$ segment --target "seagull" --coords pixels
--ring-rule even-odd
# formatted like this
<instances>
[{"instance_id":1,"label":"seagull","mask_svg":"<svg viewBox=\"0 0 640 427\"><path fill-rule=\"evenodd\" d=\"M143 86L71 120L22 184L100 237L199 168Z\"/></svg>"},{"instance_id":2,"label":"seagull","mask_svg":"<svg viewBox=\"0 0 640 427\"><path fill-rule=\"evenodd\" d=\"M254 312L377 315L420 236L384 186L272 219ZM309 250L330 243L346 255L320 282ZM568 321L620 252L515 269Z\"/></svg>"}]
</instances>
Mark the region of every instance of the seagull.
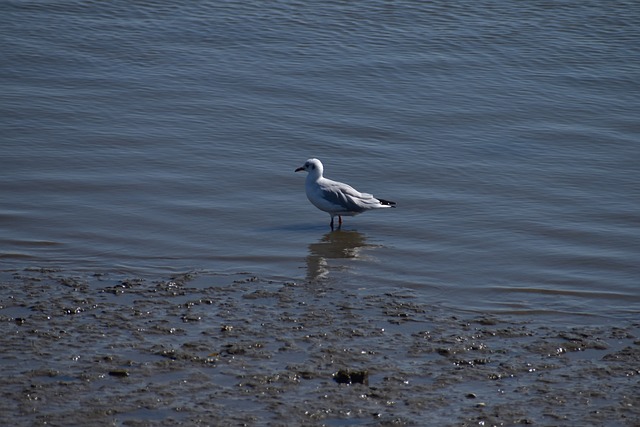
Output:
<instances>
[{"instance_id":1,"label":"seagull","mask_svg":"<svg viewBox=\"0 0 640 427\"><path fill-rule=\"evenodd\" d=\"M295 172L304 171L308 172L305 187L307 197L312 204L322 211L328 212L331 216L331 221L330 225L332 230L334 229L334 217L338 215L339 221L339 228L342 224L342 216L354 216L368 210L384 208L395 208L396 203L391 201L375 198L373 195L359 192L347 184L331 180L323 177L323 165L319 159L311 158L306 161L303 166L296 169Z\"/></svg>"}]
</instances>

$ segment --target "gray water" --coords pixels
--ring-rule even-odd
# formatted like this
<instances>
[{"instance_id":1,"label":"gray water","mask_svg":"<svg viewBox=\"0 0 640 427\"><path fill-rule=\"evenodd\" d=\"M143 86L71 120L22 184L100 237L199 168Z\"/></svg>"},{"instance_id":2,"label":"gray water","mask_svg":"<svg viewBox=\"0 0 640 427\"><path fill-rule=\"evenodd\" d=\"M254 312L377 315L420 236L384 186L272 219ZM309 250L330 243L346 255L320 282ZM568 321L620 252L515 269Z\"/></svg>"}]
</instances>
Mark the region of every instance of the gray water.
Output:
<instances>
[{"instance_id":1,"label":"gray water","mask_svg":"<svg viewBox=\"0 0 640 427\"><path fill-rule=\"evenodd\" d=\"M617 1L297 2L49 2L1 1L0 10L1 53L0 72L0 270L56 267L72 274L166 277L177 272L250 273L266 278L300 281L327 281L346 289L410 289L423 304L480 313L521 315L541 322L576 318L591 322L637 318L640 313L640 124L640 8L635 2ZM304 196L304 176L293 171L311 156L323 160L326 176L398 203L398 208L347 218L341 231L330 232L328 215L314 208Z\"/></svg>"}]
</instances>

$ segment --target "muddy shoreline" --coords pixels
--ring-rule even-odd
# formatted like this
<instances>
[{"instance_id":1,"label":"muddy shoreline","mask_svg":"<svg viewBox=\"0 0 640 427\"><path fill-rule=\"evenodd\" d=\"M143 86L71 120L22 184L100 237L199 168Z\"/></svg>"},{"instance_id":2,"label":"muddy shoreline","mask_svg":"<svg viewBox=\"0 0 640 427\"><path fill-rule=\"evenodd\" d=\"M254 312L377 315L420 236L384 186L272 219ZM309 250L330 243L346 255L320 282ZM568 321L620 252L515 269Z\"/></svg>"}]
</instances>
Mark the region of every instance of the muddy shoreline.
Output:
<instances>
[{"instance_id":1,"label":"muddy shoreline","mask_svg":"<svg viewBox=\"0 0 640 427\"><path fill-rule=\"evenodd\" d=\"M1 425L106 425L129 426L209 425L365 425L369 426L402 425L583 425L632 426L640 419L640 322L595 321L586 317L583 326L537 322L530 319L456 312L420 303L411 290L390 290L342 289L337 282L288 282L268 280L247 274L216 274L185 273L168 279L126 278L108 275L78 276L54 268L2 272L0 298L1 345L3 350L0 414Z\"/></svg>"}]
</instances>

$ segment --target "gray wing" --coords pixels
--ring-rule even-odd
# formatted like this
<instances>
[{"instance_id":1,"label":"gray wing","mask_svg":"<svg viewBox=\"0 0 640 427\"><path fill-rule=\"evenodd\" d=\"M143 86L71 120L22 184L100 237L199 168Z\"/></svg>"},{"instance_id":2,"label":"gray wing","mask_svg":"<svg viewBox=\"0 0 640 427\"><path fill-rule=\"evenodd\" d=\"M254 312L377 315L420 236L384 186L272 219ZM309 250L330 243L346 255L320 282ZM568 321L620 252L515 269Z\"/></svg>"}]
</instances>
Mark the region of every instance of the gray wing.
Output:
<instances>
[{"instance_id":1,"label":"gray wing","mask_svg":"<svg viewBox=\"0 0 640 427\"><path fill-rule=\"evenodd\" d=\"M361 213L366 209L362 205L357 202L358 198L354 198L355 194L350 191L344 191L347 189L336 186L332 186L330 187L322 188L320 189L323 199L337 208L336 211L353 212ZM355 191L350 187L348 188ZM360 193L355 192L359 195Z\"/></svg>"}]
</instances>

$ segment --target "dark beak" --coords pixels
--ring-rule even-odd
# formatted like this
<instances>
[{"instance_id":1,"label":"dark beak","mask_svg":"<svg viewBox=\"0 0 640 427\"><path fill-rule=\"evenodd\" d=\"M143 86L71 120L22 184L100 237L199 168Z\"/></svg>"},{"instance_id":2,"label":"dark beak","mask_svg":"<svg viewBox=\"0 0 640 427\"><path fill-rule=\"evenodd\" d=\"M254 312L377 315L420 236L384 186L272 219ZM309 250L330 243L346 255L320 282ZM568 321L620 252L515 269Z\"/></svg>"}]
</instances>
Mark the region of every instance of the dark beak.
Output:
<instances>
[{"instance_id":1,"label":"dark beak","mask_svg":"<svg viewBox=\"0 0 640 427\"><path fill-rule=\"evenodd\" d=\"M300 167L296 169L295 172L303 171L305 170L304 167Z\"/></svg>"}]
</instances>

